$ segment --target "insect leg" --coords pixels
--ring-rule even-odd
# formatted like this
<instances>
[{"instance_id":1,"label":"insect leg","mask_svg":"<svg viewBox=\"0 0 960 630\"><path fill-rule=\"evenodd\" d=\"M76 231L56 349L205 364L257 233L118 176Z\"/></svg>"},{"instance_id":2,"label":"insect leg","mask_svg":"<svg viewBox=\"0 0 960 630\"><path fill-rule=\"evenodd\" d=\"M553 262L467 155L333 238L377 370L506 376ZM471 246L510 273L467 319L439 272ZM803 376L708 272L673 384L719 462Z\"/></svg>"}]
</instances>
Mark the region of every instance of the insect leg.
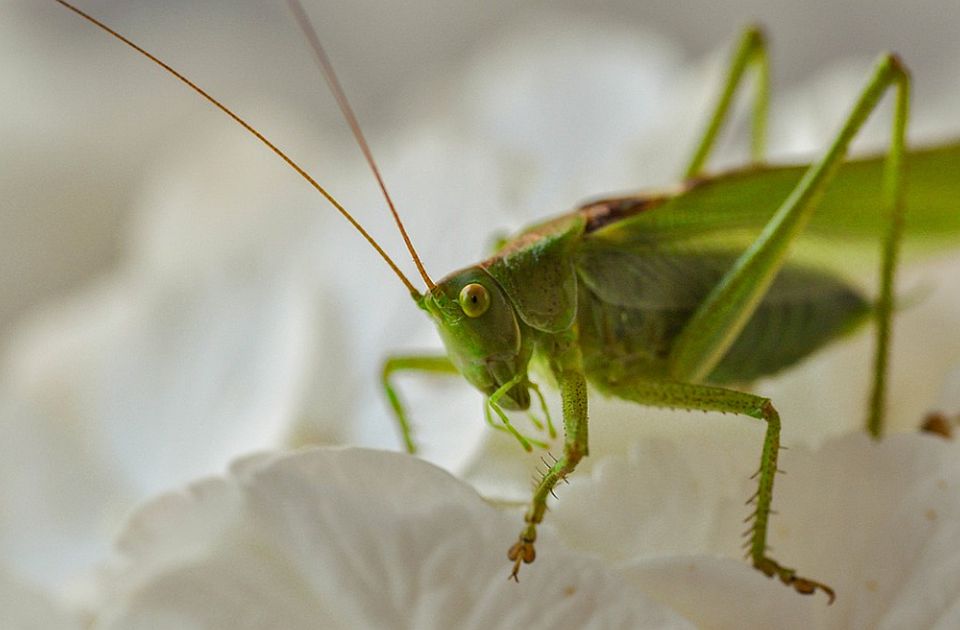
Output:
<instances>
[{"instance_id":1,"label":"insect leg","mask_svg":"<svg viewBox=\"0 0 960 630\"><path fill-rule=\"evenodd\" d=\"M752 129L751 158L755 163L764 160L767 115L769 98L769 68L766 41L762 31L758 26L750 25L744 30L728 69L723 88L707 126L694 154L684 172L684 178L689 179L700 174L715 143L717 137L727 117L731 103L747 69L752 65L756 66L757 77L755 87Z\"/></svg>"},{"instance_id":2,"label":"insect leg","mask_svg":"<svg viewBox=\"0 0 960 630\"><path fill-rule=\"evenodd\" d=\"M822 159L810 167L764 228L761 234L736 261L697 309L676 339L668 359L671 379L682 382L700 382L707 378L739 335L785 262L791 245L805 227L825 189L842 162L850 142L889 87L895 86L897 94L891 146L885 166L884 183L891 219L890 229L886 238L882 263L881 296L877 306L878 328L877 358L874 370L874 394L871 404L871 418L878 434L882 417L885 367L888 348L893 276L903 210L903 158L909 84L908 74L895 55L885 55L879 61L871 78L841 130Z\"/></svg>"},{"instance_id":3,"label":"insect leg","mask_svg":"<svg viewBox=\"0 0 960 630\"><path fill-rule=\"evenodd\" d=\"M524 518L525 523L518 540L508 551L508 559L514 563L510 577L517 581L521 564L534 562L535 556L536 527L542 521L547 508L547 499L558 482L564 479L588 453L587 389L580 348L571 337L560 342L550 361L552 369L561 392L564 430L564 442L563 455L549 468L535 488L533 497Z\"/></svg>"},{"instance_id":4,"label":"insect leg","mask_svg":"<svg viewBox=\"0 0 960 630\"><path fill-rule=\"evenodd\" d=\"M664 381L635 381L608 387L609 391L619 397L650 406L731 413L747 416L765 421L767 425L758 473L758 486L755 498L755 510L750 519L753 523L745 535L749 535L749 554L754 567L770 577L776 576L785 584L804 594L812 594L818 589L824 591L832 602L834 598L833 590L822 583L798 576L795 570L781 566L778 562L767 555L767 537L775 476L778 470L778 457L780 445L780 418L770 399L719 387Z\"/></svg>"},{"instance_id":5,"label":"insect leg","mask_svg":"<svg viewBox=\"0 0 960 630\"><path fill-rule=\"evenodd\" d=\"M499 400L513 387L526 379L526 375L521 373L502 385L487 399L485 407L485 415L488 423L497 428L503 428L517 439L526 452L532 451L532 444L540 448L546 448L547 444L541 441L522 434L513 426L508 417L499 404ZM497 414L503 425L494 425L488 411L492 410Z\"/></svg>"},{"instance_id":6,"label":"insect leg","mask_svg":"<svg viewBox=\"0 0 960 630\"><path fill-rule=\"evenodd\" d=\"M535 383L531 381L528 385L538 398L540 403L541 410L544 416L549 437L552 439L556 437L556 432L548 406L539 386Z\"/></svg>"},{"instance_id":7,"label":"insect leg","mask_svg":"<svg viewBox=\"0 0 960 630\"><path fill-rule=\"evenodd\" d=\"M456 368L445 355L409 355L391 357L385 360L381 374L381 382L400 429L407 452L413 454L417 449L412 433L412 429L405 410L393 385L391 378L394 373L402 371L409 371L450 374L458 374Z\"/></svg>"},{"instance_id":8,"label":"insect leg","mask_svg":"<svg viewBox=\"0 0 960 630\"><path fill-rule=\"evenodd\" d=\"M884 187L886 210L888 214L888 226L883 241L881 258L880 291L875 308L876 318L876 340L874 352L872 383L866 429L873 437L881 437L883 430L885 407L887 367L889 360L892 315L894 304L893 289L895 272L903 233L905 206L904 184L905 174L905 133L909 109L909 76L901 68L902 76L898 85L894 115L892 145L884 167Z\"/></svg>"}]
</instances>

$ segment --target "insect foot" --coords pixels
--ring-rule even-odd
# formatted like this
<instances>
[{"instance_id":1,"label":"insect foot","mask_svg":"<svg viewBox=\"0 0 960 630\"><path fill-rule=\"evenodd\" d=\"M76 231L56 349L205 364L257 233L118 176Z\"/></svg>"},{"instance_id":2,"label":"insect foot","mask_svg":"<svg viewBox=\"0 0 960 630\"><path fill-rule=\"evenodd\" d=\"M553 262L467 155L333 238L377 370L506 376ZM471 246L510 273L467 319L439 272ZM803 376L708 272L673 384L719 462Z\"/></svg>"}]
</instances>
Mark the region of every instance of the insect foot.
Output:
<instances>
[{"instance_id":1,"label":"insect foot","mask_svg":"<svg viewBox=\"0 0 960 630\"><path fill-rule=\"evenodd\" d=\"M806 595L814 594L818 589L824 592L828 597L828 605L833 603L835 599L835 593L832 588L820 582L797 576L795 570L783 567L771 558L766 557L754 561L754 567L762 572L769 577L778 577L784 585L792 586L798 593Z\"/></svg>"},{"instance_id":2,"label":"insect foot","mask_svg":"<svg viewBox=\"0 0 960 630\"><path fill-rule=\"evenodd\" d=\"M947 415L941 412L936 411L929 413L925 416L920 428L921 432L939 436L945 439L952 439L953 435L953 428L955 421L951 420Z\"/></svg>"},{"instance_id":3,"label":"insect foot","mask_svg":"<svg viewBox=\"0 0 960 630\"><path fill-rule=\"evenodd\" d=\"M536 559L536 553L534 545L536 537L536 531L534 526L530 524L521 534L518 541L508 551L507 558L514 563L509 579L519 582L518 575L522 563L530 564Z\"/></svg>"}]
</instances>

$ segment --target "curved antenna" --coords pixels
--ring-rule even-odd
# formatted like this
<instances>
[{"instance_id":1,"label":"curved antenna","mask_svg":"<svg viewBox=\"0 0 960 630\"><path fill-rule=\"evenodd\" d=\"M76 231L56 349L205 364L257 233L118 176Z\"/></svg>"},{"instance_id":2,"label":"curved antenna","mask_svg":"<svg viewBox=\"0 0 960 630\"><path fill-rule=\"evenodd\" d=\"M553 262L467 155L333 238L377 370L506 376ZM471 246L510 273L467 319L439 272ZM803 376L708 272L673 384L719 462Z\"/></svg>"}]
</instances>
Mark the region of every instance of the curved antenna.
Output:
<instances>
[{"instance_id":1,"label":"curved antenna","mask_svg":"<svg viewBox=\"0 0 960 630\"><path fill-rule=\"evenodd\" d=\"M419 299L420 294L414 286L382 248L354 217L304 169L247 122L186 77L158 58L103 23L64 0L53 0L101 29L133 49L164 69L189 87L232 119L266 146L326 198L347 221L354 227L382 258L403 283L412 295Z\"/></svg>"},{"instance_id":2,"label":"curved antenna","mask_svg":"<svg viewBox=\"0 0 960 630\"><path fill-rule=\"evenodd\" d=\"M431 291L436 286L429 277L405 229L389 193L353 110L339 81L332 65L307 14L299 0L287 0L287 4L313 51L315 59L322 74L365 157L367 162L375 177L406 246L422 278Z\"/></svg>"}]
</instances>

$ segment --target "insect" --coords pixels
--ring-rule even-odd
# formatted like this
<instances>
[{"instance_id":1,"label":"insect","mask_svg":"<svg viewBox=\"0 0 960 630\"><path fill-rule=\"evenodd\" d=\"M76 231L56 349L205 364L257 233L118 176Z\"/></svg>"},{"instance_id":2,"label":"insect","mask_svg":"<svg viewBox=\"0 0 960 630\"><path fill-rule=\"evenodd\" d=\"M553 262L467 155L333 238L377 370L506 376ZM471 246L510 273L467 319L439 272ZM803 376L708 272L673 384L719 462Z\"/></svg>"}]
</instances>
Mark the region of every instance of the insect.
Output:
<instances>
[{"instance_id":1,"label":"insect","mask_svg":"<svg viewBox=\"0 0 960 630\"><path fill-rule=\"evenodd\" d=\"M508 550L512 579L536 557L537 532L553 490L588 453L588 382L598 391L645 405L731 413L763 421L766 427L746 548L755 568L806 595L821 590L834 600L830 587L781 564L768 554L767 535L780 443L780 418L772 400L741 391L741 385L794 364L821 347L872 320L876 323L876 348L866 430L877 437L882 434L894 280L907 207L913 235L926 228L949 240L959 232L960 142L911 152L905 147L910 78L896 55L882 55L841 129L821 159L809 166L773 167L762 165L769 84L766 44L759 28L745 30L706 130L685 172L685 182L674 191L597 200L531 227L501 243L494 256L433 282L422 264L395 209L353 113L303 9L296 0L288 0L380 186L426 290L421 293L362 226L310 175L244 120L159 59L64 0L55 0L162 66L258 138L321 193L375 249L408 290L416 305L434 322L446 349L446 355L392 357L386 361L381 378L409 451L416 448L409 419L391 379L401 371L460 374L486 396L487 420L513 435L527 451L537 442L514 427L505 411L529 409L535 396L548 411L530 370L533 365L552 378L562 397L563 451L537 483L517 540ZM819 233L854 241L873 240L882 243L879 298L871 302L838 274L790 256L795 243ZM728 113L733 96L749 70L758 75L753 116L753 165L737 171L705 177L704 166ZM895 102L889 148L883 157L845 162L848 145L886 92L893 91ZM546 431L556 432L547 414Z\"/></svg>"}]
</instances>

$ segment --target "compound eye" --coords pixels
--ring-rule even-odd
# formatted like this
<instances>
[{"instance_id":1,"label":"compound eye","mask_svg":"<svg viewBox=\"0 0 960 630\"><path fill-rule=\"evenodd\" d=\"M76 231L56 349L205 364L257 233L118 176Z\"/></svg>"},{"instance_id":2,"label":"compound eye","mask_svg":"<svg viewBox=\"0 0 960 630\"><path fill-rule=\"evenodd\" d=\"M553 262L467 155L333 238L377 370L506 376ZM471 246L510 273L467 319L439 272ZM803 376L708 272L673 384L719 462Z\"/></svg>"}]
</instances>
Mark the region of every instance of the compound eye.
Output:
<instances>
[{"instance_id":1,"label":"compound eye","mask_svg":"<svg viewBox=\"0 0 960 630\"><path fill-rule=\"evenodd\" d=\"M487 290L483 285L476 283L472 283L463 287L459 295L459 303L463 311L468 317L475 318L484 314L488 309L490 305L490 296Z\"/></svg>"}]
</instances>

